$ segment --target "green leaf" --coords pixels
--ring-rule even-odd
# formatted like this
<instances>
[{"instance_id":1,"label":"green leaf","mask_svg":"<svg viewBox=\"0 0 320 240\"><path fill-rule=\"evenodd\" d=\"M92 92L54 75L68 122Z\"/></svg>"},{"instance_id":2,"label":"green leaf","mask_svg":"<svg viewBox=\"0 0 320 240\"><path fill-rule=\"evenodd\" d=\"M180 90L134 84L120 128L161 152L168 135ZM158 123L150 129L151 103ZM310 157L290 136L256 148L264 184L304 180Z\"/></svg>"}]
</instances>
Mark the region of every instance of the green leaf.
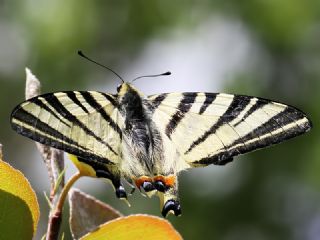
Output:
<instances>
[{"instance_id":1,"label":"green leaf","mask_svg":"<svg viewBox=\"0 0 320 240\"><path fill-rule=\"evenodd\" d=\"M100 226L97 230L86 235L81 240L124 240L130 239L131 240L168 240L180 240L183 238L181 236L173 227L167 220L157 217L146 215L129 215L131 216L118 218L114 220L108 222Z\"/></svg>"},{"instance_id":2,"label":"green leaf","mask_svg":"<svg viewBox=\"0 0 320 240\"><path fill-rule=\"evenodd\" d=\"M21 172L15 169L0 159L0 239L11 239L28 240L32 239L36 231L39 218L39 207L36 196L31 186L28 181Z\"/></svg>"},{"instance_id":3,"label":"green leaf","mask_svg":"<svg viewBox=\"0 0 320 240\"><path fill-rule=\"evenodd\" d=\"M74 239L78 239L88 233L96 229L100 225L109 221L117 218L123 215L117 211L110 206L100 201L89 195L84 193L77 189L73 188L69 194L70 218L70 228Z\"/></svg>"}]
</instances>

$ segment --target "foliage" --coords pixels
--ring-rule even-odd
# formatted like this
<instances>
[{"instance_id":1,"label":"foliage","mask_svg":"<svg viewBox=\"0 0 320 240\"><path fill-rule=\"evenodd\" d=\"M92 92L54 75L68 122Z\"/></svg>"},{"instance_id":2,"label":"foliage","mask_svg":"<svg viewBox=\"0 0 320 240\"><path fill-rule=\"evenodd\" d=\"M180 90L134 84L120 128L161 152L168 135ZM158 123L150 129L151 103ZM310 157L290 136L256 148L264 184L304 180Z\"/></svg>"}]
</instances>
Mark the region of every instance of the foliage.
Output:
<instances>
[{"instance_id":1,"label":"foliage","mask_svg":"<svg viewBox=\"0 0 320 240\"><path fill-rule=\"evenodd\" d=\"M106 204L99 201L93 197L83 193L81 191L73 189L69 199L71 211L70 218L70 225L73 237L76 239L80 238L84 240L99 239L105 239L124 240L129 239L136 240L143 239L166 240L178 240L182 239L178 232L176 231L168 221L160 218L148 215L130 215L125 217L116 210Z\"/></svg>"},{"instance_id":2,"label":"foliage","mask_svg":"<svg viewBox=\"0 0 320 240\"><path fill-rule=\"evenodd\" d=\"M163 240L182 240L181 236L178 234L169 222L163 219L146 215L133 215L126 217L122 217L102 225L99 229L81 238L83 240L102 240L108 238L116 240L125 240L129 239L136 240L144 239Z\"/></svg>"},{"instance_id":3,"label":"foliage","mask_svg":"<svg viewBox=\"0 0 320 240\"><path fill-rule=\"evenodd\" d=\"M34 236L37 229L40 214L38 202L34 191L27 180L21 172L15 169L7 163L3 161L0 156L0 227L1 239L14 239L29 240Z\"/></svg>"}]
</instances>

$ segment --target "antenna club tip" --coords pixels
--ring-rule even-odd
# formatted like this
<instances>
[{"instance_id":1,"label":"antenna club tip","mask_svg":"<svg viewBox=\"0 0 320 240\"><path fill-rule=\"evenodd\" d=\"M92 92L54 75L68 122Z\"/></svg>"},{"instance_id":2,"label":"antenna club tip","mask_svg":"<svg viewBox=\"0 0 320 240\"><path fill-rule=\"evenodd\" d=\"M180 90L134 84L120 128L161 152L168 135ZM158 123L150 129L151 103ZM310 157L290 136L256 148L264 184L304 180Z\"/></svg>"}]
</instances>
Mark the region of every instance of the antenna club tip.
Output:
<instances>
[{"instance_id":1,"label":"antenna club tip","mask_svg":"<svg viewBox=\"0 0 320 240\"><path fill-rule=\"evenodd\" d=\"M171 75L171 73L172 72L168 71L163 74L164 75Z\"/></svg>"},{"instance_id":2,"label":"antenna club tip","mask_svg":"<svg viewBox=\"0 0 320 240\"><path fill-rule=\"evenodd\" d=\"M84 56L84 55L81 50L79 50L77 51L78 55L83 56Z\"/></svg>"}]
</instances>

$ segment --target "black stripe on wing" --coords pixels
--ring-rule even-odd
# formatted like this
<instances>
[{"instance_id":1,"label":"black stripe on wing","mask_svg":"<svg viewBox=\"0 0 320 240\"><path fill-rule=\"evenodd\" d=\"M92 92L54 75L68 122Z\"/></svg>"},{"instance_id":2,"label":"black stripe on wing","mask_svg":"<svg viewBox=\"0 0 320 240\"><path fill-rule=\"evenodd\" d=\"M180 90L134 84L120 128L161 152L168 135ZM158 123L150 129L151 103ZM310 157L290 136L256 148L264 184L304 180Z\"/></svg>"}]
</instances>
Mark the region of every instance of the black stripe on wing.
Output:
<instances>
[{"instance_id":1,"label":"black stripe on wing","mask_svg":"<svg viewBox=\"0 0 320 240\"><path fill-rule=\"evenodd\" d=\"M63 123L65 125L69 127L72 127L62 119L51 109L38 98L40 97L35 97L28 100L33 103L39 107L45 110L51 114L57 119Z\"/></svg>"},{"instance_id":2,"label":"black stripe on wing","mask_svg":"<svg viewBox=\"0 0 320 240\"><path fill-rule=\"evenodd\" d=\"M112 95L101 92L100 94L102 94L113 106L117 108L118 106L118 104L116 100L117 99L117 95Z\"/></svg>"},{"instance_id":3,"label":"black stripe on wing","mask_svg":"<svg viewBox=\"0 0 320 240\"><path fill-rule=\"evenodd\" d=\"M205 93L205 97L206 96L205 100L202 105L199 111L199 114L203 114L209 106L213 103L216 98L217 94L215 93Z\"/></svg>"},{"instance_id":4,"label":"black stripe on wing","mask_svg":"<svg viewBox=\"0 0 320 240\"><path fill-rule=\"evenodd\" d=\"M11 118L11 122L12 128L20 134L41 143L67 152L75 155L80 156L90 161L97 161L103 164L114 164L110 160L104 157L99 156L89 152L85 147L81 146L76 142L57 131L28 112L21 108L13 112ZM14 118L15 119L29 126L30 127L38 130L38 132L13 122ZM49 138L47 134L53 138Z\"/></svg>"},{"instance_id":5,"label":"black stripe on wing","mask_svg":"<svg viewBox=\"0 0 320 240\"><path fill-rule=\"evenodd\" d=\"M120 128L117 123L113 121L113 119L109 116L105 110L94 98L91 94L92 93L88 92L83 91L85 92L80 92L83 97L91 107L93 107L96 111L100 113L101 115L115 131L119 134L120 138L122 137L122 133Z\"/></svg>"},{"instance_id":6,"label":"black stripe on wing","mask_svg":"<svg viewBox=\"0 0 320 240\"><path fill-rule=\"evenodd\" d=\"M179 123L184 117L187 112L191 109L193 103L194 103L197 96L197 93L182 93L183 96L177 108L177 110L170 120L166 127L166 134L170 139L171 135Z\"/></svg>"},{"instance_id":7,"label":"black stripe on wing","mask_svg":"<svg viewBox=\"0 0 320 240\"><path fill-rule=\"evenodd\" d=\"M89 112L85 107L79 100L76 95L75 92L71 91L68 91L64 92L71 100L81 108L84 112L89 113Z\"/></svg>"},{"instance_id":8,"label":"black stripe on wing","mask_svg":"<svg viewBox=\"0 0 320 240\"><path fill-rule=\"evenodd\" d=\"M81 128L85 133L91 136L97 140L97 141L106 146L116 155L118 155L107 142L103 141L102 139L89 129L75 116L68 110L63 105L59 100L53 93L49 94L46 94L45 98L48 103L63 117L74 124Z\"/></svg>"},{"instance_id":9,"label":"black stripe on wing","mask_svg":"<svg viewBox=\"0 0 320 240\"><path fill-rule=\"evenodd\" d=\"M50 126L46 123L43 122L39 119L33 115L22 108L18 109L12 113L11 119L16 119L25 124L29 126L34 128L34 130L25 131L23 131L27 129L22 126L16 124L11 121L12 125L12 128L18 132L18 133L47 145L51 145L51 141L49 138L45 137L40 139L37 135L38 133L35 132L36 129L43 133L47 134L55 138L75 146L78 148L82 148L83 150L87 150L83 147L78 145L78 143L69 138Z\"/></svg>"},{"instance_id":10,"label":"black stripe on wing","mask_svg":"<svg viewBox=\"0 0 320 240\"><path fill-rule=\"evenodd\" d=\"M217 129L221 127L222 125L230 123L232 120L236 119L239 114L243 111L250 102L251 97L245 96L239 96L235 95L231 103L228 107L224 114L220 117L216 123L200 137L192 143L188 149L185 153L186 154L187 154L194 148L198 145L205 141L207 138L216 133Z\"/></svg>"},{"instance_id":11,"label":"black stripe on wing","mask_svg":"<svg viewBox=\"0 0 320 240\"><path fill-rule=\"evenodd\" d=\"M228 151L223 151L215 155L203 158L192 163L197 164L203 164L205 165L210 164L223 165L228 162L232 160L232 157L237 155L246 153L255 150L279 143L283 141L302 134L310 130L312 126L312 124L305 114L298 110L292 107L288 106L285 110L279 113L273 117L263 124L256 128L246 135L238 139L228 146L227 147ZM305 117L306 121L301 124L295 123L296 122L304 119ZM293 126L287 129L283 129L290 124L296 124ZM275 131L282 129L281 131L275 132ZM258 139L257 140L249 142L254 139ZM245 145L242 144L244 141Z\"/></svg>"},{"instance_id":12,"label":"black stripe on wing","mask_svg":"<svg viewBox=\"0 0 320 240\"><path fill-rule=\"evenodd\" d=\"M153 110L156 110L159 106L166 98L168 94L166 93L164 93L159 95L153 100L152 101Z\"/></svg>"},{"instance_id":13,"label":"black stripe on wing","mask_svg":"<svg viewBox=\"0 0 320 240\"><path fill-rule=\"evenodd\" d=\"M256 103L251 106L250 108L242 118L238 122L233 125L236 127L238 125L242 122L246 120L252 113L266 105L270 103L271 102L263 99L257 99Z\"/></svg>"}]
</instances>

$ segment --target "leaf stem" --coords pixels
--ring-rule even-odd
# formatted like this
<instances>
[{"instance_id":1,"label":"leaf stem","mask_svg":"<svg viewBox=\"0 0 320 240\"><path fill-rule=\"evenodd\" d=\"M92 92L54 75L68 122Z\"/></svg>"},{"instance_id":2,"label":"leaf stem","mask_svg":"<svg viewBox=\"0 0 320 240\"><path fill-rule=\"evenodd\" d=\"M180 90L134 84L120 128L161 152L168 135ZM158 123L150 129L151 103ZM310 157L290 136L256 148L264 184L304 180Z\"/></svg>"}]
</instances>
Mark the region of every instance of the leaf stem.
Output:
<instances>
[{"instance_id":1,"label":"leaf stem","mask_svg":"<svg viewBox=\"0 0 320 240\"><path fill-rule=\"evenodd\" d=\"M62 191L57 204L55 212L56 211L62 211L63 205L67 196L68 193L73 184L83 175L79 172L77 172L70 178L64 187Z\"/></svg>"},{"instance_id":2,"label":"leaf stem","mask_svg":"<svg viewBox=\"0 0 320 240\"><path fill-rule=\"evenodd\" d=\"M55 208L52 212L49 217L49 221L46 240L56 240L58 239L61 222L62 216L62 211L64 203L69 191L72 186L82 175L79 171L71 177L63 188L58 200L57 204Z\"/></svg>"}]
</instances>

